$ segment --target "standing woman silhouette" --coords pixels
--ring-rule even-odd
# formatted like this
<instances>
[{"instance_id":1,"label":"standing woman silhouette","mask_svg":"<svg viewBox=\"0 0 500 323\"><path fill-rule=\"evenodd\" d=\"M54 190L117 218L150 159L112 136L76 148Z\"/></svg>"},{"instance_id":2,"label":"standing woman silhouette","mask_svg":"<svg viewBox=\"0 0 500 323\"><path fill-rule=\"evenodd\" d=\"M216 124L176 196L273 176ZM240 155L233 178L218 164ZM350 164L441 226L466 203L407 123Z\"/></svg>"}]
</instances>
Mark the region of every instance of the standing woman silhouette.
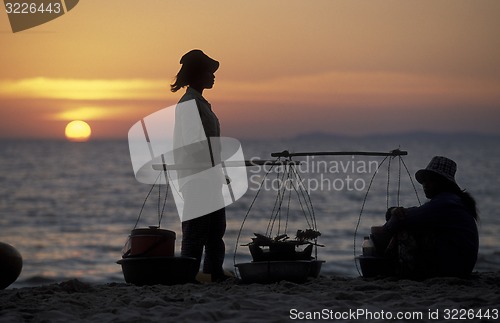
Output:
<instances>
[{"instance_id":1,"label":"standing woman silhouette","mask_svg":"<svg viewBox=\"0 0 500 323\"><path fill-rule=\"evenodd\" d=\"M225 254L225 245L223 239L226 227L225 207L211 213L182 222L182 237L181 256L196 258L199 269L204 248L205 256L203 264L203 272L211 275L211 281L222 281L228 277L224 275L223 266ZM171 91L176 92L182 88L187 87L186 91L178 103L194 100L197 106L203 128L204 135L207 141L214 137L220 137L220 126L218 118L212 110L210 103L203 96L203 90L213 88L215 78L214 74L219 67L219 62L206 55L203 51L197 49L187 52L180 60L182 66L171 86ZM208 185L202 181L192 181L186 183L181 190L185 196L185 212L194 203L200 204L200 200L193 200L202 195L206 197L212 191L217 200L217 192L221 190L212 183ZM196 133L196 129L186 129L182 131L192 131Z\"/></svg>"}]
</instances>

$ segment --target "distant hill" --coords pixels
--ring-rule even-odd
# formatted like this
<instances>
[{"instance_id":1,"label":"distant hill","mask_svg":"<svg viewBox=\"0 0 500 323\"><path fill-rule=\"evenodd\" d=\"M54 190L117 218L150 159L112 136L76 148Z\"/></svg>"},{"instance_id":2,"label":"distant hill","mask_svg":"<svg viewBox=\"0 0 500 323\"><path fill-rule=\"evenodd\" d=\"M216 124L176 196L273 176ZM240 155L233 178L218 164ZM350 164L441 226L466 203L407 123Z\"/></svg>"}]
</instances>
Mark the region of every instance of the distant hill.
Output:
<instances>
[{"instance_id":1,"label":"distant hill","mask_svg":"<svg viewBox=\"0 0 500 323\"><path fill-rule=\"evenodd\" d=\"M447 139L451 139L455 140L460 139L475 139L500 140L500 134L489 134L469 132L444 133L430 132L413 132L395 133L377 134L355 135L347 135L322 132L312 132L310 133L306 133L290 138L294 140L315 140L319 141L326 140L353 139L360 138L383 139L388 139L395 138L402 139L425 140Z\"/></svg>"}]
</instances>

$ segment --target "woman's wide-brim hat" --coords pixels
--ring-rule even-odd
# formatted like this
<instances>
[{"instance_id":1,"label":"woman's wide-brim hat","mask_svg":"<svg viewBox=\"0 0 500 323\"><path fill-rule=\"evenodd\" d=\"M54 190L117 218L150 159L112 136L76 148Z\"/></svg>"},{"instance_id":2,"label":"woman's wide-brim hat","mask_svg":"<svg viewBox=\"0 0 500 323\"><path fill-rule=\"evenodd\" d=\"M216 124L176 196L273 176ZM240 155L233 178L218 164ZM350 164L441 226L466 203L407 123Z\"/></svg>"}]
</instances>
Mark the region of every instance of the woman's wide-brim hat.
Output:
<instances>
[{"instance_id":1,"label":"woman's wide-brim hat","mask_svg":"<svg viewBox=\"0 0 500 323\"><path fill-rule=\"evenodd\" d=\"M448 158L441 156L436 156L432 158L432 159L425 169L418 170L415 175L417 181L422 184L425 178L429 174L436 174L457 185L455 178L455 174L457 169L457 164L452 160Z\"/></svg>"},{"instance_id":2,"label":"woman's wide-brim hat","mask_svg":"<svg viewBox=\"0 0 500 323\"><path fill-rule=\"evenodd\" d=\"M202 51L198 49L194 49L183 55L180 61L184 68L191 70L204 70L213 73L219 68L219 62L211 58Z\"/></svg>"}]
</instances>

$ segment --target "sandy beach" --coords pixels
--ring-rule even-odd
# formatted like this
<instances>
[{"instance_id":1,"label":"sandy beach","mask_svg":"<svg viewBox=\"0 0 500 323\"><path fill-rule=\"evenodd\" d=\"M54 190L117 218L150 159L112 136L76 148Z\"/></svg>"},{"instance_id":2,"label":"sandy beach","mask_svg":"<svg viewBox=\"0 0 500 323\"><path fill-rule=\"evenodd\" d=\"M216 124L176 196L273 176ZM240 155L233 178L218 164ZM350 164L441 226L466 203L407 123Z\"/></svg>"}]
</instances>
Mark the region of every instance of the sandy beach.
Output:
<instances>
[{"instance_id":1,"label":"sandy beach","mask_svg":"<svg viewBox=\"0 0 500 323\"><path fill-rule=\"evenodd\" d=\"M205 322L282 322L298 320L324 320L353 322L362 321L411 321L428 322L449 321L462 318L476 322L497 321L500 314L500 272L474 273L469 279L451 278L435 278L422 281L400 280L393 278L348 278L324 276L299 284L285 281L267 285L239 283L236 279L230 279L222 283L189 284L169 286L158 285L141 287L123 283L113 283L96 285L74 280L40 286L4 290L0 291L0 322Z\"/></svg>"}]
</instances>

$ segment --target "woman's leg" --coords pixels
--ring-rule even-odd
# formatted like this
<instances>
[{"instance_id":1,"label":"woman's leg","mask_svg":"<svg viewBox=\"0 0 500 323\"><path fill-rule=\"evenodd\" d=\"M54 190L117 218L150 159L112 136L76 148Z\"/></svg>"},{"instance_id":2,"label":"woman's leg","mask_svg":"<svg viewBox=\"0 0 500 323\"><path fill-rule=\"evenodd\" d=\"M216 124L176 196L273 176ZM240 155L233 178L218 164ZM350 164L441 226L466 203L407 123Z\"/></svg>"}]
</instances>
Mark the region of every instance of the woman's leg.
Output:
<instances>
[{"instance_id":1,"label":"woman's leg","mask_svg":"<svg viewBox=\"0 0 500 323\"><path fill-rule=\"evenodd\" d=\"M434 232L408 231L400 231L397 236L398 244L400 272L402 276L414 278L424 278L436 276L438 270L435 257L436 251L436 238Z\"/></svg>"},{"instance_id":2,"label":"woman's leg","mask_svg":"<svg viewBox=\"0 0 500 323\"><path fill-rule=\"evenodd\" d=\"M223 265L225 254L225 245L223 238L226 228L226 224L225 207L206 216L209 217L209 233L206 241L205 250L205 254L203 272L212 274L212 281L220 280L224 278Z\"/></svg>"},{"instance_id":3,"label":"woman's leg","mask_svg":"<svg viewBox=\"0 0 500 323\"><path fill-rule=\"evenodd\" d=\"M209 221L210 223L209 215L205 215L194 219L182 222L182 234L181 255L183 256L196 258L198 266L196 267L200 267L201 260L203 252L203 248L207 240L209 233Z\"/></svg>"}]
</instances>

